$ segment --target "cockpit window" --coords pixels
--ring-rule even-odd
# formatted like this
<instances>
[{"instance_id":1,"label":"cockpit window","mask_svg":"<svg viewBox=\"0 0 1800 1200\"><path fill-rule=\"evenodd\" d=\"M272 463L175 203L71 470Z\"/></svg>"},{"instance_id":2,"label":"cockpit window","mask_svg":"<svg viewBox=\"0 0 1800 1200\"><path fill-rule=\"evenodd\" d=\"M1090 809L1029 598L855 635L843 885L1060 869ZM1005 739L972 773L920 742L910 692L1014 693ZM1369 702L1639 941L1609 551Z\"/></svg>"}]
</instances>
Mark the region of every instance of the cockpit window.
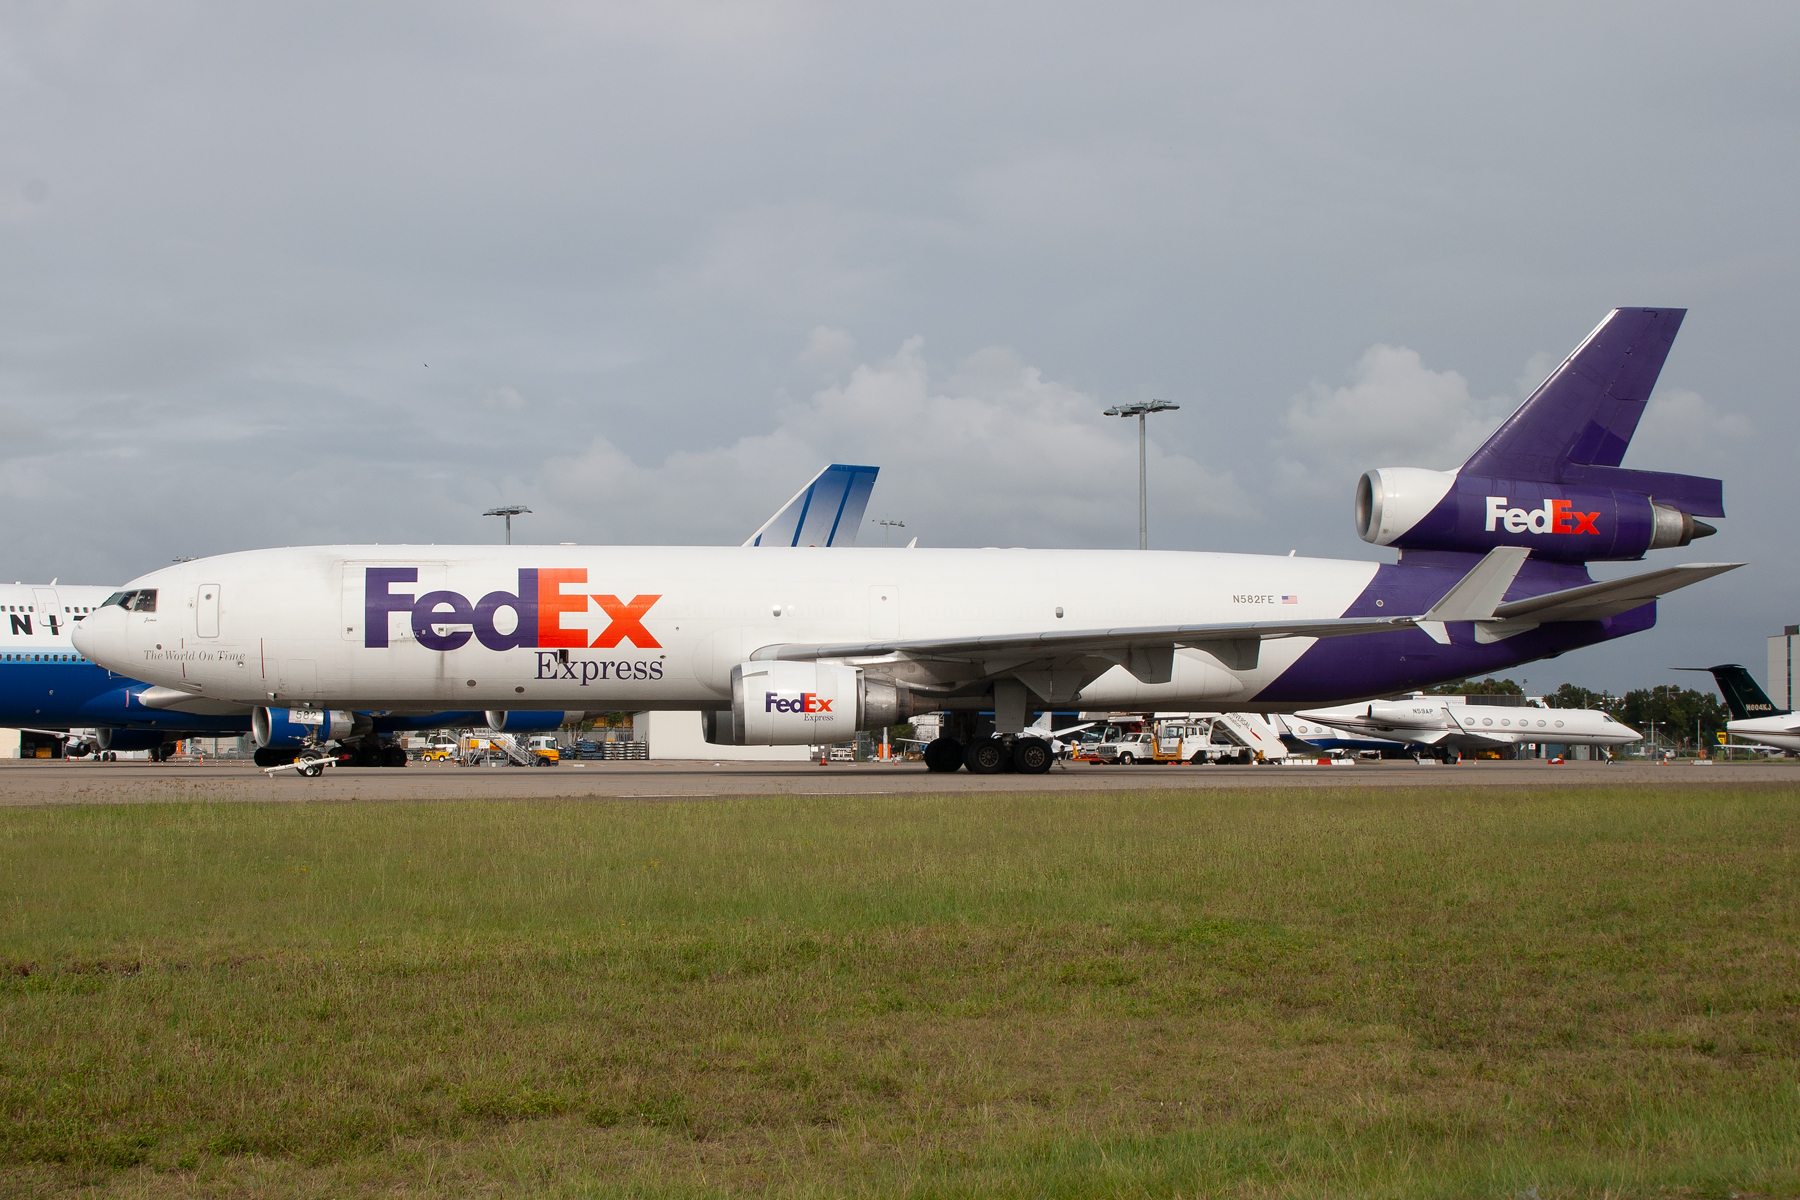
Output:
<instances>
[{"instance_id":1,"label":"cockpit window","mask_svg":"<svg viewBox=\"0 0 1800 1200\"><path fill-rule=\"evenodd\" d=\"M129 603L135 592L120 591L109 595L100 607L108 607L116 604L129 609Z\"/></svg>"},{"instance_id":2,"label":"cockpit window","mask_svg":"<svg viewBox=\"0 0 1800 1200\"><path fill-rule=\"evenodd\" d=\"M133 612L153 613L156 611L157 589L144 589L136 592L130 607Z\"/></svg>"}]
</instances>

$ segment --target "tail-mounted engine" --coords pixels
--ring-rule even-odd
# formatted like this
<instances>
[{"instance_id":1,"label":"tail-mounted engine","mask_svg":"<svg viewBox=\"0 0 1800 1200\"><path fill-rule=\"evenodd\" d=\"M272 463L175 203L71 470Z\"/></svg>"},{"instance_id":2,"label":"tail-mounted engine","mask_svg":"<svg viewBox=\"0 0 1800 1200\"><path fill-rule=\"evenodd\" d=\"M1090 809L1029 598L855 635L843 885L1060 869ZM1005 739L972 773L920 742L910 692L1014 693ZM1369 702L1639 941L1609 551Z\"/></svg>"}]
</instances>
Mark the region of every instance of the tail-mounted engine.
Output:
<instances>
[{"instance_id":1,"label":"tail-mounted engine","mask_svg":"<svg viewBox=\"0 0 1800 1200\"><path fill-rule=\"evenodd\" d=\"M913 713L911 693L905 686L867 678L859 668L836 665L772 661L741 663L732 670L732 709L702 713L703 733L708 743L723 745L821 745L850 740L858 730L879 728L908 720Z\"/></svg>"},{"instance_id":2,"label":"tail-mounted engine","mask_svg":"<svg viewBox=\"0 0 1800 1200\"><path fill-rule=\"evenodd\" d=\"M1444 719L1442 702L1434 702L1426 700L1404 700L1400 701L1375 701L1368 703L1367 714L1369 719L1381 726L1389 728L1435 728L1441 725Z\"/></svg>"},{"instance_id":3,"label":"tail-mounted engine","mask_svg":"<svg viewBox=\"0 0 1800 1200\"><path fill-rule=\"evenodd\" d=\"M1685 502L1683 507L1661 502L1655 494L1614 487L1501 479L1413 468L1382 468L1364 473L1356 488L1355 515L1358 534L1367 542L1407 550L1486 551L1498 545L1527 545L1537 558L1576 562L1641 558L1647 550L1681 546L1717 530L1694 515L1724 515L1716 498L1718 481L1620 470L1608 473L1628 480L1671 480L1670 491L1690 494L1664 497ZM1695 484L1713 484L1712 495L1693 495Z\"/></svg>"}]
</instances>

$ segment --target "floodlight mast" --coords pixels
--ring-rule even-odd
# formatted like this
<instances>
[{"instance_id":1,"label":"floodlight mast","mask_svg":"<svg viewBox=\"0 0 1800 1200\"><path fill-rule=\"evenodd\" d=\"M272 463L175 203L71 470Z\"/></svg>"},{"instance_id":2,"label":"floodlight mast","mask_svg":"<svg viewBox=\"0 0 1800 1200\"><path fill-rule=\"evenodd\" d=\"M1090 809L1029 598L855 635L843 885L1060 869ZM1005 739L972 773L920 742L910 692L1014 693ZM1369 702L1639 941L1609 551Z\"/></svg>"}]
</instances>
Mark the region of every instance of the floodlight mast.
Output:
<instances>
[{"instance_id":1,"label":"floodlight mast","mask_svg":"<svg viewBox=\"0 0 1800 1200\"><path fill-rule=\"evenodd\" d=\"M1154 399L1149 402L1114 406L1103 411L1103 415L1122 417L1137 416L1139 429L1139 484L1140 550L1147 550L1146 426L1145 419L1149 413L1178 410L1180 406L1163 400Z\"/></svg>"},{"instance_id":2,"label":"floodlight mast","mask_svg":"<svg viewBox=\"0 0 1800 1200\"><path fill-rule=\"evenodd\" d=\"M505 544L510 546L512 542L511 535L511 521L513 516L532 513L530 509L522 505L507 505L488 510L481 515L488 516L499 516L505 518Z\"/></svg>"}]
</instances>

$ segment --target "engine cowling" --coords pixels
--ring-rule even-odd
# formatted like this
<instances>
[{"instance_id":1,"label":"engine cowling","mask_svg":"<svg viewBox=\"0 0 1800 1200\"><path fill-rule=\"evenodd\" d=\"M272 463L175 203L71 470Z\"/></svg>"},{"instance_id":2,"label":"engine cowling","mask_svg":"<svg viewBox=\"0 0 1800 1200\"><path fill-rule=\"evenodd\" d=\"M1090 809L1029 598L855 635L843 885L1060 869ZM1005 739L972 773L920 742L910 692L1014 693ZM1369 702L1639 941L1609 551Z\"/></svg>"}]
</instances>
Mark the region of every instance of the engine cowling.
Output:
<instances>
[{"instance_id":1,"label":"engine cowling","mask_svg":"<svg viewBox=\"0 0 1800 1200\"><path fill-rule=\"evenodd\" d=\"M732 709L702 712L702 731L709 743L725 745L813 745L849 740L859 730L880 727L908 720L913 712L910 689L887 681L868 679L859 668L838 665L788 662L746 662L734 667L731 674Z\"/></svg>"},{"instance_id":2,"label":"engine cowling","mask_svg":"<svg viewBox=\"0 0 1800 1200\"><path fill-rule=\"evenodd\" d=\"M1401 728L1438 728L1446 722L1442 703L1424 700L1374 701L1368 705L1367 714L1370 720L1382 726Z\"/></svg>"},{"instance_id":3,"label":"engine cowling","mask_svg":"<svg viewBox=\"0 0 1800 1200\"><path fill-rule=\"evenodd\" d=\"M578 724L585 718L585 712L558 710L540 711L488 710L483 714L488 726L497 732L520 733L551 732L565 725Z\"/></svg>"},{"instance_id":4,"label":"engine cowling","mask_svg":"<svg viewBox=\"0 0 1800 1200\"><path fill-rule=\"evenodd\" d=\"M170 739L162 730L99 728L96 732L96 739L102 751L130 752L156 749Z\"/></svg>"},{"instance_id":5,"label":"engine cowling","mask_svg":"<svg viewBox=\"0 0 1800 1200\"><path fill-rule=\"evenodd\" d=\"M1365 542L1402 549L1483 552L1501 545L1527 545L1538 558L1572 561L1637 559L1649 550L1679 546L1716 532L1716 528L1677 508L1656 502L1650 495L1625 489L1490 478L1414 468L1382 468L1364 473L1357 486L1355 504L1356 529Z\"/></svg>"},{"instance_id":6,"label":"engine cowling","mask_svg":"<svg viewBox=\"0 0 1800 1200\"><path fill-rule=\"evenodd\" d=\"M258 748L297 747L305 744L308 738L315 736L321 741L341 740L369 732L372 728L372 720L367 715L343 710L301 710L261 706L252 711L252 736Z\"/></svg>"}]
</instances>

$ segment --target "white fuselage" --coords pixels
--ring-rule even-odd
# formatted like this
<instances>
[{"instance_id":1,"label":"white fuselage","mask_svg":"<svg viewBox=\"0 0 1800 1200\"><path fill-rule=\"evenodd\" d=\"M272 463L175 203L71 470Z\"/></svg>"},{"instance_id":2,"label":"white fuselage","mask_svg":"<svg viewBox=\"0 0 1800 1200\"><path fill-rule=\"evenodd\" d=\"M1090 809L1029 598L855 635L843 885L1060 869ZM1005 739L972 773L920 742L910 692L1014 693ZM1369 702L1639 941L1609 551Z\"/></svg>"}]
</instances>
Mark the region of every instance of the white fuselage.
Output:
<instances>
[{"instance_id":1,"label":"white fuselage","mask_svg":"<svg viewBox=\"0 0 1800 1200\"><path fill-rule=\"evenodd\" d=\"M1727 723L1727 731L1732 735L1745 741L1791 751L1800 751L1800 713L1734 720Z\"/></svg>"},{"instance_id":2,"label":"white fuselage","mask_svg":"<svg viewBox=\"0 0 1800 1200\"><path fill-rule=\"evenodd\" d=\"M99 663L154 683L239 703L375 710L482 709L544 710L703 709L730 702L732 668L767 646L976 636L1175 624L1337 618L1369 587L1378 567L1371 562L1207 553L839 548L337 546L250 551L170 566L125 586L158 591L155 613L108 608L84 625L80 642ZM1232 670L1203 650L1179 650L1170 682L1147 685L1121 667L1109 670L1080 690L1081 707L1115 709L1256 708L1256 694L1300 657L1313 638L1265 641L1254 669ZM503 594L520 593L524 571L538 572L538 623L518 647L495 649L470 633L504 643L518 633ZM371 569L417 573L414 580L387 585L400 607L368 626ZM431 624L417 633L404 602L444 592ZM1326 702L1360 694L1348 682L1317 698Z\"/></svg>"}]
</instances>

